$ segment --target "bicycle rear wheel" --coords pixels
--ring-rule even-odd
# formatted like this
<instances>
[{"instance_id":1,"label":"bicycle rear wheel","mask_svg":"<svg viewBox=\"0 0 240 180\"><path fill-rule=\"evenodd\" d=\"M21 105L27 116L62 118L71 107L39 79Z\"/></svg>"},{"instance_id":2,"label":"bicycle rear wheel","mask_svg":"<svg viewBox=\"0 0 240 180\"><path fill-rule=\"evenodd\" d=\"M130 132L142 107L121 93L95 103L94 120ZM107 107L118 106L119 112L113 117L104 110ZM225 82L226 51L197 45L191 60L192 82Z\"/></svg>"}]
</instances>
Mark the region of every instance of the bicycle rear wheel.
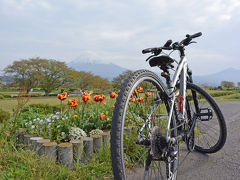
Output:
<instances>
[{"instance_id":1,"label":"bicycle rear wheel","mask_svg":"<svg viewBox=\"0 0 240 180\"><path fill-rule=\"evenodd\" d=\"M111 134L111 156L114 179L167 179L171 178L175 180L177 172L178 155L172 160L167 162L166 160L159 160L163 157L164 149L160 150L152 146L153 139L158 139L153 143L164 146L164 141L159 140L159 133L153 132L153 129L157 129L164 138L168 117L169 105L167 99L167 95L165 91L164 86L159 78L153 73L147 70L140 70L135 72L125 81L117 98L113 115ZM139 139L137 137L139 131L142 131L141 136L142 143L136 143ZM178 152L178 145L173 148ZM172 132L171 136L173 136L177 132ZM154 155L152 155L152 151L155 151ZM149 120L149 124L145 122Z\"/></svg>"},{"instance_id":2,"label":"bicycle rear wheel","mask_svg":"<svg viewBox=\"0 0 240 180\"><path fill-rule=\"evenodd\" d=\"M224 145L226 140L227 134L226 124L222 113L218 106L214 100L206 91L194 84L188 83L187 86L187 91L186 95L189 107L187 105L187 109L188 119L192 119L195 114L197 119L196 118L195 133L195 150L204 153L214 153L220 150Z\"/></svg>"}]
</instances>

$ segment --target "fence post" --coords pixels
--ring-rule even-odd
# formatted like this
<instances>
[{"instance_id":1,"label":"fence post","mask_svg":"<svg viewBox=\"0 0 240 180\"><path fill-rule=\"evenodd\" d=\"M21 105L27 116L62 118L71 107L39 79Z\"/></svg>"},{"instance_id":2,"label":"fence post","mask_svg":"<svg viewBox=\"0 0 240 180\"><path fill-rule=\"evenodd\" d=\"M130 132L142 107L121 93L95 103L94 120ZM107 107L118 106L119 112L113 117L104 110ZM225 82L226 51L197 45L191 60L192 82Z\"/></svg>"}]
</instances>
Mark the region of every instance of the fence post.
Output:
<instances>
[{"instance_id":1,"label":"fence post","mask_svg":"<svg viewBox=\"0 0 240 180\"><path fill-rule=\"evenodd\" d=\"M43 144L51 141L48 139L40 139L42 140L37 140L36 145L36 150L39 156L43 156L44 154L44 149Z\"/></svg>"},{"instance_id":2,"label":"fence post","mask_svg":"<svg viewBox=\"0 0 240 180\"><path fill-rule=\"evenodd\" d=\"M89 137L83 137L83 143L84 155L82 160L84 161L82 162L86 162L86 161L91 159L92 158L93 150L93 138Z\"/></svg>"},{"instance_id":3,"label":"fence post","mask_svg":"<svg viewBox=\"0 0 240 180\"><path fill-rule=\"evenodd\" d=\"M94 135L96 136L92 136L93 140L93 148L94 152L95 152L99 151L102 147L103 142L102 141L102 136L100 135Z\"/></svg>"},{"instance_id":4,"label":"fence post","mask_svg":"<svg viewBox=\"0 0 240 180\"><path fill-rule=\"evenodd\" d=\"M110 143L110 133L108 132L103 132L102 134L103 144L105 145L109 145Z\"/></svg>"},{"instance_id":5,"label":"fence post","mask_svg":"<svg viewBox=\"0 0 240 180\"><path fill-rule=\"evenodd\" d=\"M82 158L83 158L83 140L81 139L77 139L79 140L71 140L70 142L72 143L73 147L73 159L75 163L80 163Z\"/></svg>"},{"instance_id":6,"label":"fence post","mask_svg":"<svg viewBox=\"0 0 240 180\"><path fill-rule=\"evenodd\" d=\"M29 145L31 136L32 137L34 136L30 134L26 134L25 136L24 134L24 142L28 147Z\"/></svg>"},{"instance_id":7,"label":"fence post","mask_svg":"<svg viewBox=\"0 0 240 180\"><path fill-rule=\"evenodd\" d=\"M24 134L25 130L21 128L20 129L16 131L17 139L17 143L19 144L23 144L24 142Z\"/></svg>"},{"instance_id":8,"label":"fence post","mask_svg":"<svg viewBox=\"0 0 240 180\"><path fill-rule=\"evenodd\" d=\"M44 139L41 137L31 137L29 143L30 141L29 146L30 144L30 149L35 151L36 149L36 142L39 140Z\"/></svg>"},{"instance_id":9,"label":"fence post","mask_svg":"<svg viewBox=\"0 0 240 180\"><path fill-rule=\"evenodd\" d=\"M57 150L56 152L57 143L53 142L48 142L43 144L44 150L44 155L45 155L52 161L56 161L57 157Z\"/></svg>"},{"instance_id":10,"label":"fence post","mask_svg":"<svg viewBox=\"0 0 240 180\"><path fill-rule=\"evenodd\" d=\"M73 160L73 147L72 143L62 143L58 145L57 150L58 157L58 161L68 167L71 167Z\"/></svg>"}]
</instances>

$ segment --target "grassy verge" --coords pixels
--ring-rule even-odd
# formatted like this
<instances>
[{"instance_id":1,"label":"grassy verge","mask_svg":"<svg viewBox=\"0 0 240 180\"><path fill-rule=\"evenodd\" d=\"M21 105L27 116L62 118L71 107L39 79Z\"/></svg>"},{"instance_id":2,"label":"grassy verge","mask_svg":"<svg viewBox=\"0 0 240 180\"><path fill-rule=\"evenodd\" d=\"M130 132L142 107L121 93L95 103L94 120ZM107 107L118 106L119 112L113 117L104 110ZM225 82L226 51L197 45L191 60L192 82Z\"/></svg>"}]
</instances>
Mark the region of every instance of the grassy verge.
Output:
<instances>
[{"instance_id":1,"label":"grassy verge","mask_svg":"<svg viewBox=\"0 0 240 180\"><path fill-rule=\"evenodd\" d=\"M236 93L228 95L224 96L216 97L214 99L217 101L240 101L240 93Z\"/></svg>"},{"instance_id":2,"label":"grassy verge","mask_svg":"<svg viewBox=\"0 0 240 180\"><path fill-rule=\"evenodd\" d=\"M102 151L95 155L91 161L84 165L76 165L74 170L69 170L63 165L51 162L46 158L40 158L32 151L26 150L25 151L23 147L15 148L12 138L10 142L2 137L0 140L0 179L7 179L5 180L14 179L54 179L59 180L64 179L81 179L85 180L96 179L111 179L111 166L109 148L105 146Z\"/></svg>"}]
</instances>

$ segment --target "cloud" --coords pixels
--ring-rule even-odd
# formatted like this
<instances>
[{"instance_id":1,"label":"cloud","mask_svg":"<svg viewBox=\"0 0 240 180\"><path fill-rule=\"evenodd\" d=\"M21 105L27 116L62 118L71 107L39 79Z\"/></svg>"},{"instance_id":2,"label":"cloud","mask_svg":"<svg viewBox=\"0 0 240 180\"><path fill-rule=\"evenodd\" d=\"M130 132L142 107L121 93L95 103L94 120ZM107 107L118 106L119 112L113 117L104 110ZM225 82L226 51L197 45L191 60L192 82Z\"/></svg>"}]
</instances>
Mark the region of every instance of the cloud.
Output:
<instances>
[{"instance_id":1,"label":"cloud","mask_svg":"<svg viewBox=\"0 0 240 180\"><path fill-rule=\"evenodd\" d=\"M0 7L1 13L7 16L11 15L24 14L30 11L33 11L37 9L43 9L48 10L52 9L52 7L50 3L48 1L44 0L0 0Z\"/></svg>"},{"instance_id":2,"label":"cloud","mask_svg":"<svg viewBox=\"0 0 240 180\"><path fill-rule=\"evenodd\" d=\"M223 39L224 43L232 45L226 51L237 49L233 42L228 42L240 38L235 29L239 29L240 15L240 0L216 0L212 1L206 0L176 0L172 1L162 0L123 0L119 1L107 0L70 0L66 1L50 0L0 0L0 18L1 22L0 37L6 43L0 43L0 55L7 59L6 51L9 52L9 60L13 57L12 54L16 57L26 57L33 54L46 57L48 56L55 57L69 61L84 54L85 57L96 59L100 59L105 62L113 62L126 67L130 66L140 68L148 65L144 61L145 56L140 55L141 50L148 47L161 46L170 38L174 41L183 39L185 34L203 31L202 43L197 46L202 48L202 52L200 53L194 51L196 54L193 59L198 61L192 61L193 67L197 67L201 61L201 56L210 61L203 61L212 65L221 59L218 68L226 66L225 59L237 59L235 58L228 58L227 52L223 52L222 44L220 39L226 34L228 34L227 38Z\"/></svg>"}]
</instances>

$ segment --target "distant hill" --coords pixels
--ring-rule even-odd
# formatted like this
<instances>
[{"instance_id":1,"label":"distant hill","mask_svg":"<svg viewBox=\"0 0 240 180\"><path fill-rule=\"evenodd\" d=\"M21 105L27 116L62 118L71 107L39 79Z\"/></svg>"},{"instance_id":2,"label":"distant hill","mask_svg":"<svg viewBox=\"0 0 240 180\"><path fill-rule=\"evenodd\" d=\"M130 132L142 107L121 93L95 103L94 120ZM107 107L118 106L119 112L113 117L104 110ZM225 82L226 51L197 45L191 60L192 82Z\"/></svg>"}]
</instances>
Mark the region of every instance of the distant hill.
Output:
<instances>
[{"instance_id":1,"label":"distant hill","mask_svg":"<svg viewBox=\"0 0 240 180\"><path fill-rule=\"evenodd\" d=\"M240 82L240 71L239 69L229 68L224 70L213 74L202 76L193 76L193 78L194 82L201 85L205 84L206 85L215 86L219 86L221 83L221 81L230 81L235 83L235 86L237 86L237 83Z\"/></svg>"},{"instance_id":2,"label":"distant hill","mask_svg":"<svg viewBox=\"0 0 240 180\"><path fill-rule=\"evenodd\" d=\"M84 71L93 73L94 75L98 75L104 78L111 80L128 69L121 67L114 64L92 63L94 62L83 62L75 60L69 63L68 62L68 66L76 70L80 71ZM235 86L237 86L237 83L240 82L240 69L230 68L221 71L213 74L200 76L193 76L194 83L201 85L218 86L221 84L221 81L230 81L235 83Z\"/></svg>"},{"instance_id":3,"label":"distant hill","mask_svg":"<svg viewBox=\"0 0 240 180\"><path fill-rule=\"evenodd\" d=\"M127 70L127 69L116 65L111 63L111 64L96 63L90 62L83 62L76 60L69 63L68 62L68 66L76 70L80 71L84 71L93 73L94 75L98 75L104 78L111 80L123 72ZM235 86L237 86L237 83L240 82L240 69L230 68L229 68L222 71L208 75L198 76L193 76L194 83L201 85L218 86L220 85L222 81L230 81L235 83Z\"/></svg>"},{"instance_id":4,"label":"distant hill","mask_svg":"<svg viewBox=\"0 0 240 180\"><path fill-rule=\"evenodd\" d=\"M75 60L67 64L70 67L78 71L81 71L90 72L95 75L102 76L100 77L106 78L110 80L117 76L123 72L127 70L127 69L116 65L111 63L112 64L95 63L87 62L83 62Z\"/></svg>"}]
</instances>

